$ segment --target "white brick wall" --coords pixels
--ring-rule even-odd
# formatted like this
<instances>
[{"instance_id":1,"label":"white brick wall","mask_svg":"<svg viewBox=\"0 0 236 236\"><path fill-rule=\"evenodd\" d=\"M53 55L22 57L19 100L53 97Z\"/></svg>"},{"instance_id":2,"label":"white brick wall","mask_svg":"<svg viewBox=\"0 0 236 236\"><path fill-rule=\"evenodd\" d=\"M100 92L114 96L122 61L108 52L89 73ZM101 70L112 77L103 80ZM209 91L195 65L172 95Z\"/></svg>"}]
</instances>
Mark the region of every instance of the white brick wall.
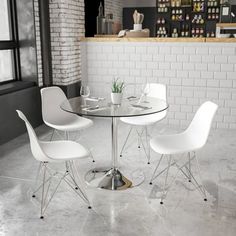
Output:
<instances>
[{"instance_id":1,"label":"white brick wall","mask_svg":"<svg viewBox=\"0 0 236 236\"><path fill-rule=\"evenodd\" d=\"M38 85L41 86L43 85L42 78L42 66L41 49L40 32L39 14L39 11L38 0L34 0L34 9L35 25L36 43L37 62L38 80Z\"/></svg>"},{"instance_id":2,"label":"white brick wall","mask_svg":"<svg viewBox=\"0 0 236 236\"><path fill-rule=\"evenodd\" d=\"M105 7L105 15L111 13L113 14L113 19L116 21L120 21L122 24L122 14L123 4L123 0L106 0L104 1Z\"/></svg>"},{"instance_id":3,"label":"white brick wall","mask_svg":"<svg viewBox=\"0 0 236 236\"><path fill-rule=\"evenodd\" d=\"M168 101L170 106L166 123L186 126L192 118L194 113L200 104L207 100L211 100L219 105L219 109L213 126L220 128L236 128L236 43L167 43L113 42L85 42L83 45L84 56L83 64L87 64L83 71L83 78L87 78L93 93L103 97L106 94L109 99L111 82L114 76L119 76L126 84L126 96L140 93L140 84L148 82L154 82L165 83L168 88Z\"/></svg>"}]
</instances>

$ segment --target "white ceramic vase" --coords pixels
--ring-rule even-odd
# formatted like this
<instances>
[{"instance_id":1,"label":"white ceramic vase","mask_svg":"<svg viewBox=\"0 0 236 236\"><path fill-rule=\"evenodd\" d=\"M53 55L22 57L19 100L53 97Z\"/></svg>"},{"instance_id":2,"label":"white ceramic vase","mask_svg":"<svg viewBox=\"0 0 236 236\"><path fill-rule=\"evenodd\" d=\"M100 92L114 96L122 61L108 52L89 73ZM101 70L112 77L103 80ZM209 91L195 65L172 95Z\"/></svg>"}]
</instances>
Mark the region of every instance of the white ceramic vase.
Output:
<instances>
[{"instance_id":1,"label":"white ceramic vase","mask_svg":"<svg viewBox=\"0 0 236 236\"><path fill-rule=\"evenodd\" d=\"M112 104L116 105L120 105L122 100L122 93L111 93L111 100Z\"/></svg>"},{"instance_id":2,"label":"white ceramic vase","mask_svg":"<svg viewBox=\"0 0 236 236\"><path fill-rule=\"evenodd\" d=\"M142 29L142 24L134 24L133 26L133 30L136 31L141 31Z\"/></svg>"}]
</instances>

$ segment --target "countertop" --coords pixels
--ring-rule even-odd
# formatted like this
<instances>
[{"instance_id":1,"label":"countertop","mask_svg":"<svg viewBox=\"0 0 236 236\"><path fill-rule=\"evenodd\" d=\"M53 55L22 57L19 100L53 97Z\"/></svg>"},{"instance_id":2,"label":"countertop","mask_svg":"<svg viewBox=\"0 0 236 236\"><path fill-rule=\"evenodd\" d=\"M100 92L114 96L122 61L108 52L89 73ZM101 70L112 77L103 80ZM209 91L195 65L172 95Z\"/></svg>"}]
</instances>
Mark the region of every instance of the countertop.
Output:
<instances>
[{"instance_id":1,"label":"countertop","mask_svg":"<svg viewBox=\"0 0 236 236\"><path fill-rule=\"evenodd\" d=\"M98 37L83 37L82 36L81 41L88 42L188 42L192 43L191 42L195 43L196 42L203 43L207 42L216 43L236 43L236 38L159 38L153 37L145 38L139 37L141 38L130 38L126 37L122 38L118 38L116 35L111 35L107 36L105 35L101 37L97 36Z\"/></svg>"}]
</instances>

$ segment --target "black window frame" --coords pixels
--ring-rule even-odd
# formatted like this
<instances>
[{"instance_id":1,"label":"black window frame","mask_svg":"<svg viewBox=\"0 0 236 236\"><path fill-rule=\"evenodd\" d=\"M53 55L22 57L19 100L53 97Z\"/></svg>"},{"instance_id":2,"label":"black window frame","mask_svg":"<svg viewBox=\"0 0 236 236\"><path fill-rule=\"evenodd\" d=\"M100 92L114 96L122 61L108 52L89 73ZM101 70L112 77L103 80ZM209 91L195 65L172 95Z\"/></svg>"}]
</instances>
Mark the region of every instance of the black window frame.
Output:
<instances>
[{"instance_id":1,"label":"black window frame","mask_svg":"<svg viewBox=\"0 0 236 236\"><path fill-rule=\"evenodd\" d=\"M7 0L8 2L8 14L9 20L10 36L11 40L0 40L0 50L11 50L12 53L13 77L11 80L3 81L0 82L0 85L17 81L20 81L21 79L20 61L19 44L18 30L17 17L17 11L16 0Z\"/></svg>"}]
</instances>

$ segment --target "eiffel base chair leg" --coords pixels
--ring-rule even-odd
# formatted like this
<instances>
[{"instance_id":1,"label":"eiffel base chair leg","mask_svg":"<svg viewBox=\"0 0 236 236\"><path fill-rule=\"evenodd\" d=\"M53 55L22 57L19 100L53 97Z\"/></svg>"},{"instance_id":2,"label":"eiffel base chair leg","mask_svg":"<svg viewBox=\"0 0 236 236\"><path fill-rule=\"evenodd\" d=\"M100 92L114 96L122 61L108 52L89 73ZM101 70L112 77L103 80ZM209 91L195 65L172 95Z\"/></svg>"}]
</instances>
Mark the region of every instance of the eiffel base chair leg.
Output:
<instances>
[{"instance_id":1,"label":"eiffel base chair leg","mask_svg":"<svg viewBox=\"0 0 236 236\"><path fill-rule=\"evenodd\" d=\"M33 191L32 197L35 197L37 192L40 190L42 191L41 193L40 214L40 219L44 219L44 216L45 212L56 193L62 181L64 181L77 195L79 197L87 204L89 209L91 209L91 206L87 196L84 189L82 187L76 180L76 179L81 183L77 169L73 161L70 161L66 162L66 168L65 172L56 172L52 173L52 169L48 167L48 163L44 162L41 163L38 173L42 172L42 182L34 192ZM58 180L58 181L56 185L52 190L50 195L49 196L49 192L52 187L52 182L55 178L56 176ZM38 177L37 180L38 182Z\"/></svg>"}]
</instances>

